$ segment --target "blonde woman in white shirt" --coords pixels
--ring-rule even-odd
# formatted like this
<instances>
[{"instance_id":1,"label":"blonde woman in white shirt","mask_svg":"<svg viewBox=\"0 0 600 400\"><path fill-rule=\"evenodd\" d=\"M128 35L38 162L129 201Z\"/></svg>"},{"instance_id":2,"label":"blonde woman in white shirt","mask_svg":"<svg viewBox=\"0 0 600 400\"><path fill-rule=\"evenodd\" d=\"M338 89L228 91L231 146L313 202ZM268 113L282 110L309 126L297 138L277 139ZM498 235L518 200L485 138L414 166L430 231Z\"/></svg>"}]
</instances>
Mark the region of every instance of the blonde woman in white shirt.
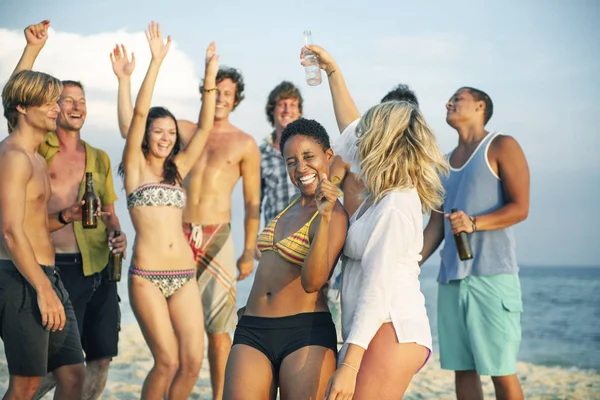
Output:
<instances>
[{"instance_id":1,"label":"blonde woman in white shirt","mask_svg":"<svg viewBox=\"0 0 600 400\"><path fill-rule=\"evenodd\" d=\"M447 171L445 159L438 147L434 135L416 106L411 103L392 101L371 108L362 118L357 130L358 154L361 168L360 174L366 185L365 200L352 217L343 253L346 260L342 281L342 309L344 345L340 353L337 370L330 380L329 399L401 399L413 376L427 362L432 346L431 332L419 280L421 252L423 244L423 212L441 209L444 194L439 174Z\"/></svg>"},{"instance_id":2,"label":"blonde woman in white shirt","mask_svg":"<svg viewBox=\"0 0 600 400\"><path fill-rule=\"evenodd\" d=\"M352 217L343 253L345 260L342 282L342 325L344 344L338 358L338 368L330 380L326 396L326 400L401 399L413 376L426 363L432 348L431 332L419 280L421 252L423 241L423 212L441 209L444 194L439 174L448 172L445 157L439 149L434 135L416 105L408 102L390 101L376 106L367 111L358 124L356 131L357 152L361 176L366 186L363 202ZM320 65L328 74L339 126L348 125L338 117L346 115L349 122L355 117L356 108L347 90L338 66L324 50L317 46L309 46L319 57Z\"/></svg>"}]
</instances>

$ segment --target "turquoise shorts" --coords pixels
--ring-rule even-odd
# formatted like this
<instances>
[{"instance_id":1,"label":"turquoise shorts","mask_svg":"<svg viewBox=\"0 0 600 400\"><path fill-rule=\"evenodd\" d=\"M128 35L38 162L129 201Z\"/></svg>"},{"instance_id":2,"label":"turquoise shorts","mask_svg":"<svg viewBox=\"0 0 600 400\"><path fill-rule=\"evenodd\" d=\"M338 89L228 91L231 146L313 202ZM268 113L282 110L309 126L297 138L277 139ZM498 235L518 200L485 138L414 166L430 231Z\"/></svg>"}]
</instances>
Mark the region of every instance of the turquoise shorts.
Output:
<instances>
[{"instance_id":1,"label":"turquoise shorts","mask_svg":"<svg viewBox=\"0 0 600 400\"><path fill-rule=\"evenodd\" d=\"M486 276L472 276L438 285L438 330L441 365L442 369L458 371L476 370L480 375L495 376L508 376L516 373L516 360L521 338L520 318L523 310L519 277L515 274L501 274Z\"/></svg>"}]
</instances>

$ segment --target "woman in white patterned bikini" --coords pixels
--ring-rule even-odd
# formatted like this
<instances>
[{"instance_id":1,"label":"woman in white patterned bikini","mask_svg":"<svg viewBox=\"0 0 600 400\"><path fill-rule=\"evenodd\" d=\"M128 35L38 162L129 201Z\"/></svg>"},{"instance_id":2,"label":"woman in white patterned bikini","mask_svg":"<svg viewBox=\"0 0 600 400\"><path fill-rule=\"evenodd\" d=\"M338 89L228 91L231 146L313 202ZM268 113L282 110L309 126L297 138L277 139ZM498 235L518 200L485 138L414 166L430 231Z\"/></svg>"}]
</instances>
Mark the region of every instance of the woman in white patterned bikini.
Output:
<instances>
[{"instance_id":1,"label":"woman in white patterned bikini","mask_svg":"<svg viewBox=\"0 0 600 400\"><path fill-rule=\"evenodd\" d=\"M132 263L129 272L129 295L132 308L154 358L154 365L145 380L141 395L141 399L187 399L198 377L203 357L203 314L199 291L194 279L196 267L192 253L180 225L186 196L180 184L202 152L213 123L216 99L215 79L218 68L218 57L213 43L207 48L204 93L197 131L185 150L179 150L179 137L175 117L164 108L149 108L159 68L170 47L171 39L164 43L158 24L152 22L146 34L152 55L152 59L138 95L123 155L122 166L128 207L136 233ZM123 60L113 53L110 58L114 64Z\"/></svg>"}]
</instances>

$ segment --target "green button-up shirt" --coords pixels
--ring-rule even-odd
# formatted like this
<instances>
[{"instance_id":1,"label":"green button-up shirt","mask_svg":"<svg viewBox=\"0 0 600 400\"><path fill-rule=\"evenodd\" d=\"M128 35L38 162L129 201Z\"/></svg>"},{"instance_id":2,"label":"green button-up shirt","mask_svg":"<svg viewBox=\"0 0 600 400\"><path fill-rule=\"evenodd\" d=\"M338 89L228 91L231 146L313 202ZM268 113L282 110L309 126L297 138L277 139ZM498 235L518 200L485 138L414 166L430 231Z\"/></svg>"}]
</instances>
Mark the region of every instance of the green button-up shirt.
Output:
<instances>
[{"instance_id":1,"label":"green button-up shirt","mask_svg":"<svg viewBox=\"0 0 600 400\"><path fill-rule=\"evenodd\" d=\"M84 229L80 221L74 222L74 231L76 239L83 261L83 270L85 277L100 272L107 266L110 253L110 249L108 245L108 235L105 224L99 218L97 229ZM113 204L117 199L114 189L110 159L104 151L97 149L82 141L84 145L86 154L86 161L85 172L93 172L94 191L100 200L103 206ZM48 132L38 150L49 166L59 149L59 141L55 132ZM85 190L85 179L82 179L79 190L78 199L81 199Z\"/></svg>"}]
</instances>

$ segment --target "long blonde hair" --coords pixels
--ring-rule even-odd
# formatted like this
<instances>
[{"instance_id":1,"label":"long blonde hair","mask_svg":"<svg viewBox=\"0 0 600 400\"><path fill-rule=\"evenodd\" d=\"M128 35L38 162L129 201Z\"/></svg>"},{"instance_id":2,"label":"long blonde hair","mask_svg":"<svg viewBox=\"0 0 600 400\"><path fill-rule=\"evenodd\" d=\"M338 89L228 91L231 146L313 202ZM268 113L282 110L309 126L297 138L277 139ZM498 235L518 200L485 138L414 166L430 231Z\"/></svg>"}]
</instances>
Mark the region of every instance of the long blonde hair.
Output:
<instances>
[{"instance_id":1,"label":"long blonde hair","mask_svg":"<svg viewBox=\"0 0 600 400\"><path fill-rule=\"evenodd\" d=\"M366 197L375 202L380 201L389 191L416 189L421 201L424 213L437 209L443 204L444 191L441 181L441 174L448 175L449 168L445 157L437 145L435 136L419 110L414 104L404 101L389 101L375 106L368 110L362 118L357 131L358 156L361 163L361 174L366 186Z\"/></svg>"}]
</instances>

